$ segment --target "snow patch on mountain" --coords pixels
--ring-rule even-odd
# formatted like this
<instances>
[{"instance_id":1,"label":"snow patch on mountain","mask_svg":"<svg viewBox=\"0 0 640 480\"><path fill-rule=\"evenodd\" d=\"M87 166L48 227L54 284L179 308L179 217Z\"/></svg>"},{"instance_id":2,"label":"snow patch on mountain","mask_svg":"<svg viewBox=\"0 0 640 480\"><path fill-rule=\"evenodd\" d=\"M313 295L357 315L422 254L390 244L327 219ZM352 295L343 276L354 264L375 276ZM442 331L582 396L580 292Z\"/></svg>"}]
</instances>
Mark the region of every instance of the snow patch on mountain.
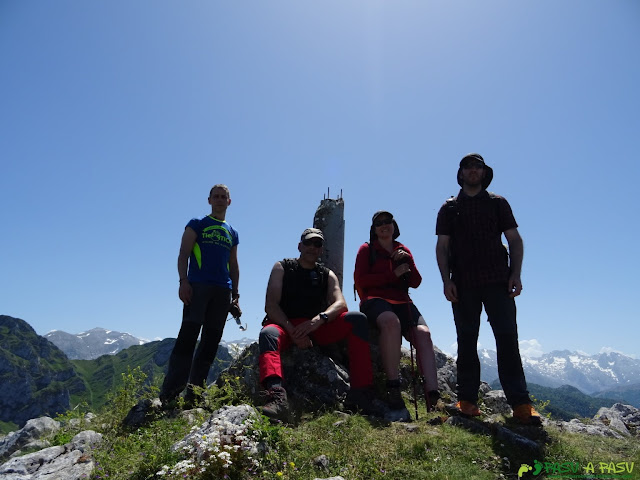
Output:
<instances>
[{"instance_id":1,"label":"snow patch on mountain","mask_svg":"<svg viewBox=\"0 0 640 480\"><path fill-rule=\"evenodd\" d=\"M580 352L571 352L567 350L550 352L536 358L522 357L524 371L528 382L550 387L559 387L563 385L570 385L586 393L590 394L612 387L633 385L640 382L640 361L617 352L608 352L591 355ZM482 367L482 379L490 383L498 379L496 351L484 349L478 352Z\"/></svg>"},{"instance_id":2,"label":"snow patch on mountain","mask_svg":"<svg viewBox=\"0 0 640 480\"><path fill-rule=\"evenodd\" d=\"M141 345L147 342L128 334L101 328L96 328L76 334L71 334L61 331L55 330L43 335L65 353L69 359L81 359L88 360L97 358L103 355L114 355L122 350L134 345Z\"/></svg>"}]
</instances>

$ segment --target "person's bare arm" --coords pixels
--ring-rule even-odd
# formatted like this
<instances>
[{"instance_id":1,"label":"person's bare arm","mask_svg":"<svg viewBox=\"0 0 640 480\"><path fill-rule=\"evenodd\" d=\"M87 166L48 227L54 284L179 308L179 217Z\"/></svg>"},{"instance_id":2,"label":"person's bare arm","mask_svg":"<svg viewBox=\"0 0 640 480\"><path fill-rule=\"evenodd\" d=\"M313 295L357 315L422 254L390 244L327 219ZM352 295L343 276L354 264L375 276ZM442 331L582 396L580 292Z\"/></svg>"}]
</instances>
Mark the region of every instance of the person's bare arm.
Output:
<instances>
[{"instance_id":1,"label":"person's bare arm","mask_svg":"<svg viewBox=\"0 0 640 480\"><path fill-rule=\"evenodd\" d=\"M284 269L281 263L277 262L273 267L270 275L267 287L265 305L265 311L270 321L279 325L290 334L293 328L286 315L280 306L282 292L284 273Z\"/></svg>"},{"instance_id":2,"label":"person's bare arm","mask_svg":"<svg viewBox=\"0 0 640 480\"><path fill-rule=\"evenodd\" d=\"M450 245L450 235L438 235L436 247L436 257L443 284L443 289L445 297L452 302L457 302L458 300L457 287L450 277L449 253Z\"/></svg>"},{"instance_id":3,"label":"person's bare arm","mask_svg":"<svg viewBox=\"0 0 640 480\"><path fill-rule=\"evenodd\" d=\"M230 311L235 318L241 316L242 312L239 305L239 266L237 254L237 244L231 248L229 262L229 272L232 283L232 307Z\"/></svg>"},{"instance_id":4,"label":"person's bare arm","mask_svg":"<svg viewBox=\"0 0 640 480\"><path fill-rule=\"evenodd\" d=\"M190 305L192 294L192 288L187 277L189 259L197 238L196 232L190 227L186 227L182 237L177 264L180 282L179 293L179 297L185 305Z\"/></svg>"},{"instance_id":5,"label":"person's bare arm","mask_svg":"<svg viewBox=\"0 0 640 480\"><path fill-rule=\"evenodd\" d=\"M508 290L512 298L518 296L522 292L521 273L524 250L523 241L516 227L505 231L504 234L507 240L509 246L510 266L510 271L511 269L508 285Z\"/></svg>"}]
</instances>

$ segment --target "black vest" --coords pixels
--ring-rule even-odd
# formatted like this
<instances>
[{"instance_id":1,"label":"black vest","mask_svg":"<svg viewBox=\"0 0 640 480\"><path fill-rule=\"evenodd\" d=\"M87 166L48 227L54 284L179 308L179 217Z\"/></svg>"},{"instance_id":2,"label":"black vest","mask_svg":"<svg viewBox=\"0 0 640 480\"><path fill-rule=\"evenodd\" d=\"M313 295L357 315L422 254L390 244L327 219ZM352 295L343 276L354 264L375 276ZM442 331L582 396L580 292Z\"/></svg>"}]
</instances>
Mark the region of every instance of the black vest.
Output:
<instances>
[{"instance_id":1,"label":"black vest","mask_svg":"<svg viewBox=\"0 0 640 480\"><path fill-rule=\"evenodd\" d=\"M280 306L288 318L306 318L310 319L327 308L327 296L329 269L318 264L312 269L306 269L300 266L298 259L285 259L280 262L284 269L284 274Z\"/></svg>"}]
</instances>

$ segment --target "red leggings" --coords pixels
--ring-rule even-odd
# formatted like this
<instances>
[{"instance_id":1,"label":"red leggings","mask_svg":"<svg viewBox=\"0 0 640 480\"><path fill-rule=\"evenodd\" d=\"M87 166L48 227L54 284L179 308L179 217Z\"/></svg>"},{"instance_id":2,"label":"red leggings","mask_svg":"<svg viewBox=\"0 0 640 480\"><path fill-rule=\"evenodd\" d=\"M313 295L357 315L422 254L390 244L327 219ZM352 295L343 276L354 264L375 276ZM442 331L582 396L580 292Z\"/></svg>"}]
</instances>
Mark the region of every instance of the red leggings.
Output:
<instances>
[{"instance_id":1,"label":"red leggings","mask_svg":"<svg viewBox=\"0 0 640 480\"><path fill-rule=\"evenodd\" d=\"M367 317L359 312L345 312L332 321L321 326L310 335L314 343L318 345L327 345L346 338L348 343L349 371L351 387L356 388L372 385L373 381L372 366L368 336L368 328ZM273 376L283 378L281 359L280 354L288 349L293 343L290 336L281 326L272 323L264 326L260 333L259 343L260 349L259 363L261 384L267 378ZM289 319L293 325L297 325L309 319L303 318Z\"/></svg>"}]
</instances>

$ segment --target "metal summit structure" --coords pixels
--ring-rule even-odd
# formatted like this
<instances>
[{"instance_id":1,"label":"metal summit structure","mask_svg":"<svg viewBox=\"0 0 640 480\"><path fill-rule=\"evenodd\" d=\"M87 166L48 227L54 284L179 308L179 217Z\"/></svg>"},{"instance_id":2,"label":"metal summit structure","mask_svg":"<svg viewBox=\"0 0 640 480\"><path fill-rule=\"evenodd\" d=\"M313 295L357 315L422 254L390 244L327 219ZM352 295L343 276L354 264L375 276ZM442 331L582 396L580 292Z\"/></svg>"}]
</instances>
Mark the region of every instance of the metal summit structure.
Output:
<instances>
[{"instance_id":1,"label":"metal summit structure","mask_svg":"<svg viewBox=\"0 0 640 480\"><path fill-rule=\"evenodd\" d=\"M342 197L342 189L337 199L331 199L329 193L329 188L327 192L316 211L314 217L313 226L323 231L325 239L323 253L320 259L323 264L334 272L338 278L341 290L343 285L344 242L345 225L344 214L344 201Z\"/></svg>"}]
</instances>

